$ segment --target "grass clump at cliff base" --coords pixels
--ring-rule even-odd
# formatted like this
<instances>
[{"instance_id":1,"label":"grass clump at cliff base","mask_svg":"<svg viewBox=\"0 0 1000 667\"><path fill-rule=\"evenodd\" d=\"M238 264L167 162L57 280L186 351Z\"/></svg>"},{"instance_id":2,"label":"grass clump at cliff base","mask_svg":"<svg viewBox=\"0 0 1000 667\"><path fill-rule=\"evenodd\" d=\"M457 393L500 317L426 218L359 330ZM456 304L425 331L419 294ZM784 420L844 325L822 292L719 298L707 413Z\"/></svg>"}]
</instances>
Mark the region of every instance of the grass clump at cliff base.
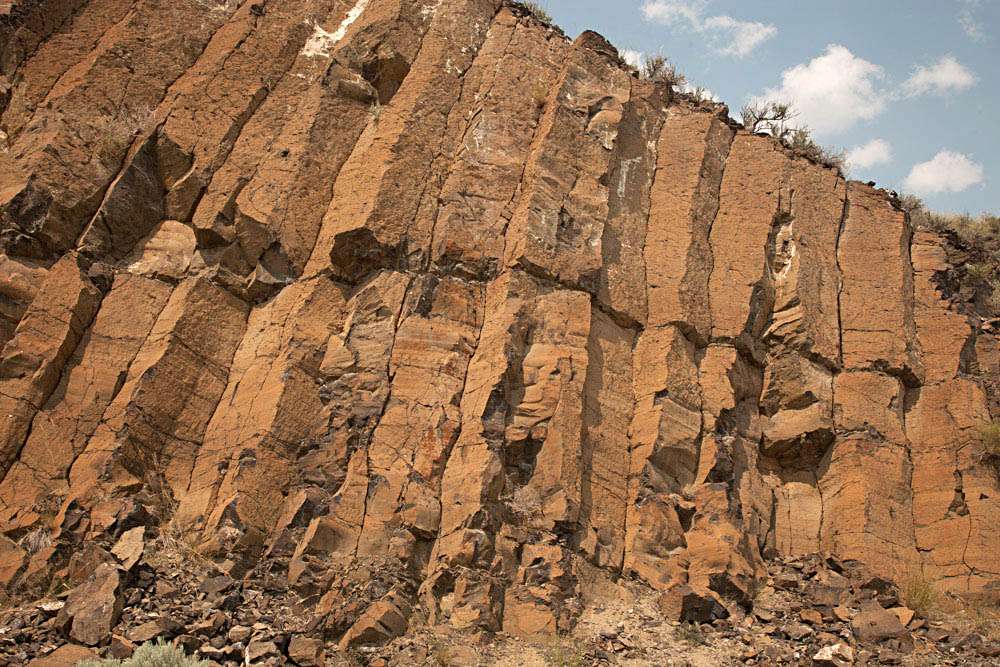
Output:
<instances>
[{"instance_id":1,"label":"grass clump at cliff base","mask_svg":"<svg viewBox=\"0 0 1000 667\"><path fill-rule=\"evenodd\" d=\"M911 574L904 583L902 592L905 605L921 618L926 618L937 603L939 598L939 592L936 580L921 572Z\"/></svg>"},{"instance_id":2,"label":"grass clump at cliff base","mask_svg":"<svg viewBox=\"0 0 1000 667\"><path fill-rule=\"evenodd\" d=\"M161 639L154 643L147 643L140 646L130 658L123 660L112 658L101 660L89 659L78 662L76 667L208 667L210 662L187 656L182 649L171 644L166 643Z\"/></svg>"},{"instance_id":3,"label":"grass clump at cliff base","mask_svg":"<svg viewBox=\"0 0 1000 667\"><path fill-rule=\"evenodd\" d=\"M707 639L697 624L687 624L689 625L679 627L675 630L674 635L676 639L693 647L701 646L707 643Z\"/></svg>"},{"instance_id":4,"label":"grass clump at cliff base","mask_svg":"<svg viewBox=\"0 0 1000 667\"><path fill-rule=\"evenodd\" d=\"M584 650L580 641L572 638L555 634L550 639L549 644L544 656L547 667L581 667L590 663L585 660Z\"/></svg>"}]
</instances>

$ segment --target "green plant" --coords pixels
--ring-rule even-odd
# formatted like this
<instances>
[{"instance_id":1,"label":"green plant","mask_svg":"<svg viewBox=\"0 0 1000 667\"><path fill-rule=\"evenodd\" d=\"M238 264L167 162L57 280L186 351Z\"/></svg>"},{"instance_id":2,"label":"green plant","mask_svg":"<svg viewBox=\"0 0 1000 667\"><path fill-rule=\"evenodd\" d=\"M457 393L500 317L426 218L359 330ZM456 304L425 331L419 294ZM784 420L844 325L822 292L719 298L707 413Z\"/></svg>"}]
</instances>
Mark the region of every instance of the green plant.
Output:
<instances>
[{"instance_id":1,"label":"green plant","mask_svg":"<svg viewBox=\"0 0 1000 667\"><path fill-rule=\"evenodd\" d=\"M985 281L989 279L993 271L993 266L984 262L979 263L972 263L965 265L965 275L969 278L976 281Z\"/></svg>"},{"instance_id":2,"label":"green plant","mask_svg":"<svg viewBox=\"0 0 1000 667\"><path fill-rule=\"evenodd\" d=\"M983 424L979 428L981 442L988 453L992 455L996 455L1000 454L1000 422L995 421L987 424Z\"/></svg>"},{"instance_id":3,"label":"green plant","mask_svg":"<svg viewBox=\"0 0 1000 667\"><path fill-rule=\"evenodd\" d=\"M97 128L99 135L105 147L110 150L120 150L128 146L135 135L145 128L151 115L149 107L141 107L133 110L125 109L119 109L114 116L106 116L97 120Z\"/></svg>"},{"instance_id":4,"label":"green plant","mask_svg":"<svg viewBox=\"0 0 1000 667\"><path fill-rule=\"evenodd\" d=\"M988 300L991 306L996 310L1000 310L1000 281L994 279L990 281L991 293Z\"/></svg>"},{"instance_id":5,"label":"green plant","mask_svg":"<svg viewBox=\"0 0 1000 667\"><path fill-rule=\"evenodd\" d=\"M666 56L645 54L643 63L640 69L640 75L643 79L658 83L666 84L671 87L676 86L682 86L687 82L687 78L676 70L675 67Z\"/></svg>"},{"instance_id":6,"label":"green plant","mask_svg":"<svg viewBox=\"0 0 1000 667\"><path fill-rule=\"evenodd\" d=\"M746 129L755 134L765 132L778 139L787 139L792 130L788 124L796 115L791 104L787 102L771 102L767 103L753 102L744 105L741 112L742 118L742 123Z\"/></svg>"},{"instance_id":7,"label":"green plant","mask_svg":"<svg viewBox=\"0 0 1000 667\"><path fill-rule=\"evenodd\" d=\"M71 587L65 578L61 576L56 576L50 581L47 597L54 597L71 589Z\"/></svg>"},{"instance_id":8,"label":"green plant","mask_svg":"<svg viewBox=\"0 0 1000 667\"><path fill-rule=\"evenodd\" d=\"M530 1L523 3L525 7L533 17L540 21L548 24L552 22L552 18L539 3Z\"/></svg>"},{"instance_id":9,"label":"green plant","mask_svg":"<svg viewBox=\"0 0 1000 667\"><path fill-rule=\"evenodd\" d=\"M937 604L939 597L939 593L935 579L922 572L913 573L905 580L902 593L905 605L919 616L926 618L928 614Z\"/></svg>"},{"instance_id":10,"label":"green plant","mask_svg":"<svg viewBox=\"0 0 1000 667\"><path fill-rule=\"evenodd\" d=\"M208 667L210 662L187 656L183 650L175 645L166 643L161 638L155 643L148 643L141 645L129 659L123 660L111 658L103 660L89 659L78 662L76 667Z\"/></svg>"},{"instance_id":11,"label":"green plant","mask_svg":"<svg viewBox=\"0 0 1000 667\"><path fill-rule=\"evenodd\" d=\"M430 636L430 646L433 658L441 667L448 667L453 664L453 660L450 649L444 644L437 635L432 633Z\"/></svg>"},{"instance_id":12,"label":"green plant","mask_svg":"<svg viewBox=\"0 0 1000 667\"><path fill-rule=\"evenodd\" d=\"M700 646L707 643L707 639L704 634L696 624L687 624L677 628L674 633L675 638L692 646Z\"/></svg>"},{"instance_id":13,"label":"green plant","mask_svg":"<svg viewBox=\"0 0 1000 667\"><path fill-rule=\"evenodd\" d=\"M764 578L754 579L748 591L748 594L752 603L756 605L764 593L767 587L767 580Z\"/></svg>"},{"instance_id":14,"label":"green plant","mask_svg":"<svg viewBox=\"0 0 1000 667\"><path fill-rule=\"evenodd\" d=\"M964 597L963 601L967 604L973 619L975 632L992 641L1000 640L1000 610L995 599L990 599L981 594Z\"/></svg>"},{"instance_id":15,"label":"green plant","mask_svg":"<svg viewBox=\"0 0 1000 667\"><path fill-rule=\"evenodd\" d=\"M533 102L537 108L541 108L545 105L548 95L547 91L544 88L536 86L532 92L532 98Z\"/></svg>"},{"instance_id":16,"label":"green plant","mask_svg":"<svg viewBox=\"0 0 1000 667\"><path fill-rule=\"evenodd\" d=\"M846 172L846 154L842 151L837 151L831 148L819 145L813 140L807 127L803 126L792 130L789 137L783 142L790 148L804 155L815 162L835 169L842 174Z\"/></svg>"},{"instance_id":17,"label":"green plant","mask_svg":"<svg viewBox=\"0 0 1000 667\"><path fill-rule=\"evenodd\" d=\"M754 102L744 105L742 112L742 123L746 129L755 134L768 133L788 148L819 164L832 168L842 175L846 174L846 155L844 151L839 151L817 144L813 139L807 126L792 127L791 122L797 115L791 103L773 101L768 103Z\"/></svg>"},{"instance_id":18,"label":"green plant","mask_svg":"<svg viewBox=\"0 0 1000 667\"><path fill-rule=\"evenodd\" d=\"M545 655L546 664L552 667L582 667L586 664L583 647L580 641L555 634L550 639Z\"/></svg>"}]
</instances>

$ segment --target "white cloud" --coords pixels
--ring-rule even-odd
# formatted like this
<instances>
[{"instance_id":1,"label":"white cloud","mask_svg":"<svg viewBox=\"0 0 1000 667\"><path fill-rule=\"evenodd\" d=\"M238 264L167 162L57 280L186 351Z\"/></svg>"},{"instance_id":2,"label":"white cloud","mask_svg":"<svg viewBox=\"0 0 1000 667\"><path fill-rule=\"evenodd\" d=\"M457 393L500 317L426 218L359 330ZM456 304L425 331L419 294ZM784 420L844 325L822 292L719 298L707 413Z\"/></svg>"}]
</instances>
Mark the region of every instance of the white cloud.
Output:
<instances>
[{"instance_id":1,"label":"white cloud","mask_svg":"<svg viewBox=\"0 0 1000 667\"><path fill-rule=\"evenodd\" d=\"M724 45L716 49L721 54L742 57L747 55L764 42L778 34L778 30L775 26L757 22L739 21L727 15L722 15L708 18L702 23L703 29L717 33L715 41Z\"/></svg>"},{"instance_id":2,"label":"white cloud","mask_svg":"<svg viewBox=\"0 0 1000 667\"><path fill-rule=\"evenodd\" d=\"M631 49L624 49L619 52L621 57L627 64L640 69L644 61L643 54L638 51Z\"/></svg>"},{"instance_id":3,"label":"white cloud","mask_svg":"<svg viewBox=\"0 0 1000 667\"><path fill-rule=\"evenodd\" d=\"M866 144L852 149L847 153L847 161L850 168L864 170L880 164L889 164L892 160L892 149L890 144L886 141L882 139L874 139Z\"/></svg>"},{"instance_id":4,"label":"white cloud","mask_svg":"<svg viewBox=\"0 0 1000 667\"><path fill-rule=\"evenodd\" d=\"M982 40L985 36L983 29L983 25L976 17L972 11L981 4L981 0L958 0L963 6L959 11L957 17L958 22L969 37L975 40Z\"/></svg>"},{"instance_id":5,"label":"white cloud","mask_svg":"<svg viewBox=\"0 0 1000 667\"><path fill-rule=\"evenodd\" d=\"M642 7L642 11L647 20L654 20L668 25L673 24L683 19L693 24L697 24L700 20L700 16L708 4L709 0L645 0Z\"/></svg>"},{"instance_id":6,"label":"white cloud","mask_svg":"<svg viewBox=\"0 0 1000 667\"><path fill-rule=\"evenodd\" d=\"M967 155L942 149L932 160L914 165L904 182L905 189L920 196L942 192L960 192L975 184L980 183L983 178L983 168Z\"/></svg>"},{"instance_id":7,"label":"white cloud","mask_svg":"<svg viewBox=\"0 0 1000 667\"><path fill-rule=\"evenodd\" d=\"M646 19L668 25L686 24L693 30L711 35L712 44L717 53L742 57L746 56L761 44L777 35L779 31L775 26L755 21L742 21L727 15L703 16L711 0L644 0L642 7L643 14Z\"/></svg>"},{"instance_id":8,"label":"white cloud","mask_svg":"<svg viewBox=\"0 0 1000 667\"><path fill-rule=\"evenodd\" d=\"M717 103L721 101L711 90L700 86L696 86L686 81L679 86L675 86L674 89L684 93L695 95L702 100L709 100Z\"/></svg>"},{"instance_id":9,"label":"white cloud","mask_svg":"<svg viewBox=\"0 0 1000 667\"><path fill-rule=\"evenodd\" d=\"M961 91L970 88L978 81L978 77L970 70L960 63L953 56L945 56L932 66L920 66L913 73L902 85L903 93L910 97L929 92L942 94L951 90Z\"/></svg>"},{"instance_id":10,"label":"white cloud","mask_svg":"<svg viewBox=\"0 0 1000 667\"><path fill-rule=\"evenodd\" d=\"M763 95L755 98L759 101L789 101L799 113L798 120L819 135L835 134L847 130L860 120L874 118L886 109L886 94L876 88L877 82L885 76L881 67L856 56L844 46L834 44L828 46L825 53L806 64L800 64L783 72L780 87L767 89Z\"/></svg>"}]
</instances>

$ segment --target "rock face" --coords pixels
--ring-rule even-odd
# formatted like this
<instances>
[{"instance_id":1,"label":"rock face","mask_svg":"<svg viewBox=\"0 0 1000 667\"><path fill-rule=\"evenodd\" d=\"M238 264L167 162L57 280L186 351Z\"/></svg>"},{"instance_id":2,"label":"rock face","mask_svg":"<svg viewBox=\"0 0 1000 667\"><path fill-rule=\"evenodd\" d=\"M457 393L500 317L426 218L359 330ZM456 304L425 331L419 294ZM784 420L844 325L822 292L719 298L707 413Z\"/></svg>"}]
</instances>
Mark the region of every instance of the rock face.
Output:
<instances>
[{"instance_id":1,"label":"rock face","mask_svg":"<svg viewBox=\"0 0 1000 667\"><path fill-rule=\"evenodd\" d=\"M1000 481L977 433L991 418L986 386L995 386L997 339L953 303L939 276L948 269L944 239L912 227L892 194L851 181L735 124L724 106L696 101L631 74L611 44L590 31L573 40L502 0L135 0L18 1L0 9L0 130L0 411L0 582L9 595L31 587L96 535L111 535L128 570L142 554L144 533L171 524L232 577L242 577L263 555L288 558L287 583L340 618L331 625L346 646L404 633L415 610L433 624L532 636L564 629L601 582L632 575L667 593L673 610L749 603L765 557L823 552L865 562L886 578L926 571L955 591L979 591L1000 578ZM84 584L108 599L96 621L63 613L68 632L87 645L104 641L122 601L96 551ZM409 583L385 589L364 609L345 591L359 583L336 575L338 563L393 562ZM24 539L45 533L51 545L26 549Z\"/></svg>"}]
</instances>

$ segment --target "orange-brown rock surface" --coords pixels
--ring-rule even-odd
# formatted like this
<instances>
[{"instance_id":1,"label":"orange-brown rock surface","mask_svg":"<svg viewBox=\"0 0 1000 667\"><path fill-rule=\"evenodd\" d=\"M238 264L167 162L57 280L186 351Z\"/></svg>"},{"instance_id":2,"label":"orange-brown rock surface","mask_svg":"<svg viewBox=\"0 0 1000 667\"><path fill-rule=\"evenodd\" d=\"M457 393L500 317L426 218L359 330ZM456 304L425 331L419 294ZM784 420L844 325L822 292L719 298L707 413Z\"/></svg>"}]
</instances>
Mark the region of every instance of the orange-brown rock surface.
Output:
<instances>
[{"instance_id":1,"label":"orange-brown rock surface","mask_svg":"<svg viewBox=\"0 0 1000 667\"><path fill-rule=\"evenodd\" d=\"M432 624L534 636L568 628L584 603L620 576L637 577L661 591L691 591L701 605L748 604L766 557L824 552L865 562L883 577L928 572L955 591L978 591L1000 580L1000 473L979 440L997 381L997 340L951 298L941 277L949 269L944 239L913 227L892 194L852 181L737 126L722 105L700 102L630 73L611 44L590 31L573 40L502 0L20 0L0 5L0 585L8 596L30 589L95 536L169 524L235 578L268 554L289 557L288 582L328 612L344 646L400 634L417 608ZM405 581L358 610L335 564L392 561ZM101 640L67 604L62 620L89 645ZM78 580L96 581L94 555L84 570ZM101 631L121 609L110 603Z\"/></svg>"}]
</instances>

